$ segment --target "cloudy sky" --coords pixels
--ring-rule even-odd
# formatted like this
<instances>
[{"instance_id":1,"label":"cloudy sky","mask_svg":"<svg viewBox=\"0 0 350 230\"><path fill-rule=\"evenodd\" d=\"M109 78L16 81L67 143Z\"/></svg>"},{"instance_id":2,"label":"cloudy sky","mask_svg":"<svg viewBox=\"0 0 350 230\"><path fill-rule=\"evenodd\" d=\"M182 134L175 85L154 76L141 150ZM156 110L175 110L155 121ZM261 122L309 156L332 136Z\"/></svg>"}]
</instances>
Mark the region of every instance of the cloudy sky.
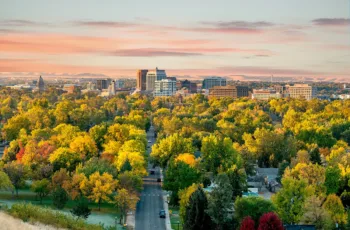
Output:
<instances>
[{"instance_id":1,"label":"cloudy sky","mask_svg":"<svg viewBox=\"0 0 350 230\"><path fill-rule=\"evenodd\" d=\"M175 1L159 0L61 0L57 1L39 0L0 0L0 76L43 75L71 76L76 74L85 75L105 75L113 77L124 76L134 76L137 69L158 67L167 70L168 75L184 75L199 76L210 75L289 76L350 78L350 0L206 0L179 0Z\"/></svg>"}]
</instances>

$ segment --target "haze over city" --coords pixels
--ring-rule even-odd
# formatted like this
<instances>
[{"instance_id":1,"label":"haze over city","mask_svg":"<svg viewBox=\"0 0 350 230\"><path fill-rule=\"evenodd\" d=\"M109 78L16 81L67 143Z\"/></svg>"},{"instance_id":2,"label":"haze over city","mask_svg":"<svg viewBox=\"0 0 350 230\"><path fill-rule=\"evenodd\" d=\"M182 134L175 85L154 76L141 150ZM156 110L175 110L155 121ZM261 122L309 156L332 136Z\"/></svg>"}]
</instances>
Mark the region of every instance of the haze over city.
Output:
<instances>
[{"instance_id":1,"label":"haze over city","mask_svg":"<svg viewBox=\"0 0 350 230\"><path fill-rule=\"evenodd\" d=\"M134 77L137 69L148 69L158 67L166 69L169 76L184 76L197 79L206 76L224 76L238 80L263 79L270 76L333 81L347 81L350 75L350 8L348 0L307 0L282 1L278 0L258 1L219 0L215 1L139 1L50 1L36 0L32 1L0 0L0 76L5 77L29 76L34 77L41 75L48 77Z\"/></svg>"}]
</instances>

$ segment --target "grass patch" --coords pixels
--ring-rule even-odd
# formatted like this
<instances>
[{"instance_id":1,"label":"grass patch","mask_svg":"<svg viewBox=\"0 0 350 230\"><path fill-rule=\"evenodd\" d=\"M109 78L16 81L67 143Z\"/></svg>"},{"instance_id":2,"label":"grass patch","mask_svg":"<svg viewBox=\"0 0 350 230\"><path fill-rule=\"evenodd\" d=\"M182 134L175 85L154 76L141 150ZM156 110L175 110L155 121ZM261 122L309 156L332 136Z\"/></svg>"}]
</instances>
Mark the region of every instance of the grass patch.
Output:
<instances>
[{"instance_id":1,"label":"grass patch","mask_svg":"<svg viewBox=\"0 0 350 230\"><path fill-rule=\"evenodd\" d=\"M35 193L28 189L21 189L18 196L13 196L11 192L0 192L0 200L7 200L11 201L31 203L36 205L39 206L46 207L50 207L54 208L52 200L52 198L50 195L46 197L43 198L42 204L39 203L41 202L37 198ZM98 211L98 204L94 203L90 202L92 203L89 203L89 208L93 210L91 211L94 213L109 214L117 214L116 209L113 204L109 203L101 203L101 209L102 210ZM71 210L76 204L76 202L72 200L69 200L65 206L64 210L67 211Z\"/></svg>"},{"instance_id":2,"label":"grass patch","mask_svg":"<svg viewBox=\"0 0 350 230\"><path fill-rule=\"evenodd\" d=\"M175 207L171 206L173 207L169 207L170 219L170 221L172 229L177 230L181 230L183 229L182 226L181 220L179 214L179 207Z\"/></svg>"},{"instance_id":3,"label":"grass patch","mask_svg":"<svg viewBox=\"0 0 350 230\"><path fill-rule=\"evenodd\" d=\"M91 224L86 223L86 221L81 219L77 219L70 215L57 211L47 208L40 207L29 203L19 203L13 205L8 211L9 214L26 222L30 222L32 223L39 222L43 224L49 225L60 228L65 228L75 230L103 230L104 226Z\"/></svg>"}]
</instances>

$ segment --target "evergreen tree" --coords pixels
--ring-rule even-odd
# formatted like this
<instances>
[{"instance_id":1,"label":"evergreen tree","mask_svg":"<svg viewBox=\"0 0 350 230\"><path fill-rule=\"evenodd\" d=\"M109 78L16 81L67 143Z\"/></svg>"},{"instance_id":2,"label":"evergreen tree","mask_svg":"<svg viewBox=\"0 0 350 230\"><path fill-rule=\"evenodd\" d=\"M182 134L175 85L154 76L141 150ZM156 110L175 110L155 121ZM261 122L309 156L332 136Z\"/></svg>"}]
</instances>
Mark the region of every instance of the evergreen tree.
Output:
<instances>
[{"instance_id":1,"label":"evergreen tree","mask_svg":"<svg viewBox=\"0 0 350 230\"><path fill-rule=\"evenodd\" d=\"M186 212L183 229L186 230L199 230L210 229L211 223L210 217L208 215L205 211L207 209L208 205L208 201L205 194L203 189L201 187L197 187L199 188L191 195L187 208L186 206Z\"/></svg>"},{"instance_id":2,"label":"evergreen tree","mask_svg":"<svg viewBox=\"0 0 350 230\"><path fill-rule=\"evenodd\" d=\"M216 178L215 182L217 186L213 190L210 195L208 203L208 207L207 212L213 221L216 225L216 230L222 230L226 224L232 220L231 216L229 215L229 211L233 209L232 194L232 187L229 180L228 176L225 174L219 174Z\"/></svg>"},{"instance_id":3,"label":"evergreen tree","mask_svg":"<svg viewBox=\"0 0 350 230\"><path fill-rule=\"evenodd\" d=\"M67 193L62 187L58 187L52 192L52 196L53 204L57 209L63 209L65 206L69 198Z\"/></svg>"}]
</instances>

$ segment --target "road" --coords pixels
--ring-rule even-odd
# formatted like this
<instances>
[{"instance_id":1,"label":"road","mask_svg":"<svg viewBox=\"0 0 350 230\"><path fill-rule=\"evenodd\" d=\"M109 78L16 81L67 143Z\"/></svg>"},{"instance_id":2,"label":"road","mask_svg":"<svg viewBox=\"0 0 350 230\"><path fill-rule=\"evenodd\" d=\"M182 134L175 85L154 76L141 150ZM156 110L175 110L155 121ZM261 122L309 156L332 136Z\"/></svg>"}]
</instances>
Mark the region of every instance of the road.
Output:
<instances>
[{"instance_id":1,"label":"road","mask_svg":"<svg viewBox=\"0 0 350 230\"><path fill-rule=\"evenodd\" d=\"M144 183L144 188L141 194L140 200L137 205L136 213L135 220L136 218L135 229L138 230L166 230L165 219L159 217L159 211L164 209L163 204L163 194L160 183L157 182L157 178L160 178L160 172L158 167L156 167L154 175L149 175L143 179ZM148 153L150 152L153 145L155 141L154 134L154 129L152 125L150 129L147 133L147 139L151 141L151 143L148 143L149 149ZM153 167L150 163L148 166L149 170Z\"/></svg>"}]
</instances>

